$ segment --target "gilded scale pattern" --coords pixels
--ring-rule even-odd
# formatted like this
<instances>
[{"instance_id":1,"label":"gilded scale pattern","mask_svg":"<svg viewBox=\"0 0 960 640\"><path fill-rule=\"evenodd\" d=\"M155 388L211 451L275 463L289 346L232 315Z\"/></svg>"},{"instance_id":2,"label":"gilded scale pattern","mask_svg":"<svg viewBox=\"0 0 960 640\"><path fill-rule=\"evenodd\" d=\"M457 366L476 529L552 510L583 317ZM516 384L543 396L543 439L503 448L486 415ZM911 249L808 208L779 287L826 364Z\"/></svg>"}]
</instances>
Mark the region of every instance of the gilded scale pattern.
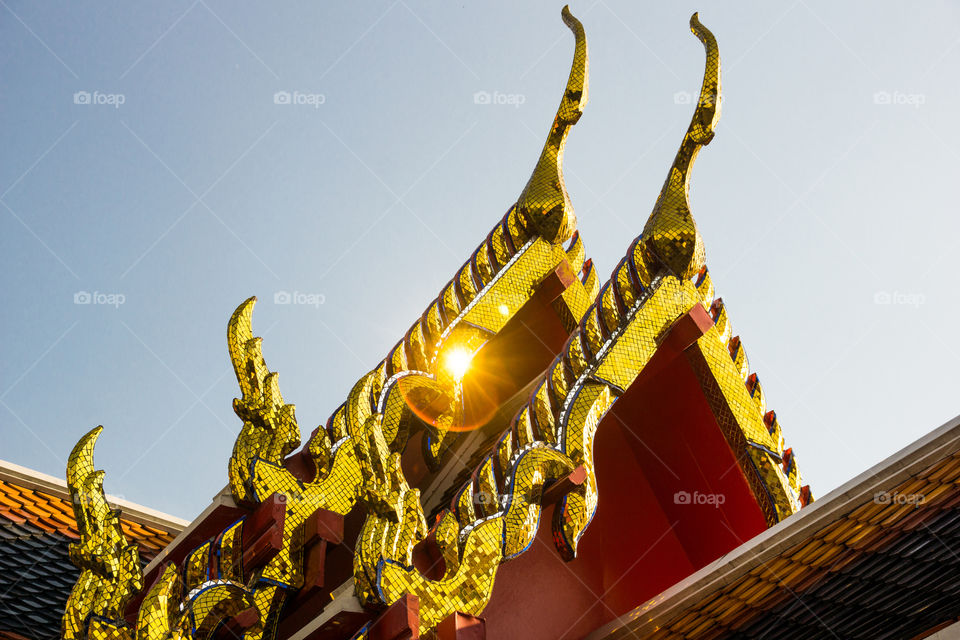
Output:
<instances>
[{"instance_id":1,"label":"gilded scale pattern","mask_svg":"<svg viewBox=\"0 0 960 640\"><path fill-rule=\"evenodd\" d=\"M70 545L70 558L81 570L81 574L67 602L62 623L62 636L66 639L112 640L209 638L223 620L252 607L263 605L262 612L268 611L271 604L260 599L238 580L209 579L204 563L209 567L211 543L204 544L187 559L183 580L176 566L169 564L161 577L146 595L139 609L136 626L132 628L123 620L127 603L144 587L137 544L128 545L119 527L119 511L110 508L103 490L103 471L93 471L93 450L103 427L96 427L79 440L68 460L67 480L81 537L81 541ZM251 631L262 631L262 624L256 623Z\"/></svg>"},{"instance_id":2,"label":"gilded scale pattern","mask_svg":"<svg viewBox=\"0 0 960 640\"><path fill-rule=\"evenodd\" d=\"M722 301L713 301L713 287L704 263L704 245L688 206L690 170L701 147L711 142L720 113L719 55L714 37L693 15L690 28L706 47L706 68L698 106L647 224L602 288L586 260L561 170L566 135L582 114L588 94L586 41L582 25L564 7L563 18L575 35L575 53L568 84L538 163L520 198L382 363L356 383L345 403L308 440L307 451L315 467L314 479L303 483L284 468L283 461L301 442L293 405L284 403L275 373L269 371L250 323L255 297L239 306L228 324L228 347L242 395L233 405L243 424L229 463L230 487L239 504L260 502L276 492L287 497L283 552L245 580L240 560L242 520L191 553L180 570L169 565L141 604L135 631L122 624L124 605L142 586L134 547L127 546L102 493L102 472L92 471L92 451L99 427L77 444L67 472L72 492L95 499L74 501L83 536L73 561L84 570L64 614L64 637L116 638L210 637L219 622L252 607L260 619L245 631L245 638L272 638L285 596L303 584L303 560L297 537L300 524L319 507L346 515L360 502L367 512L354 560L356 595L367 604L390 604L408 592L420 596L423 633L454 611L480 614L490 597L498 565L526 551L540 523L542 488L583 465L588 479L561 499L552 524L559 553L572 559L598 504L592 450L597 424L655 353L659 337L697 303L710 309L717 323L697 343L750 447L750 455L782 518L800 507L800 478L791 452L784 449L775 413L766 411L759 382L749 371L739 338L732 338ZM411 567L413 547L429 533L418 491L409 486L399 464L411 424L410 399L422 398L442 407L425 442L424 459L439 466L462 418L459 381L443 364L450 348L474 351L495 335L529 298L538 282L565 260L584 278L563 296L580 324L495 448L457 496L455 508L442 514L432 529L446 566L442 579L430 580ZM475 501L475 490L499 499Z\"/></svg>"},{"instance_id":3,"label":"gilded scale pattern","mask_svg":"<svg viewBox=\"0 0 960 640\"><path fill-rule=\"evenodd\" d=\"M86 434L75 446L68 459L67 482L81 538L79 542L69 545L70 560L82 571L67 603L62 624L62 637L68 640L85 637L87 621L92 616L100 616L110 619L121 619L127 603L142 587L142 576L137 545L128 545L120 527L119 511L110 508L103 490L104 471L94 471L93 454L95 445L103 428L98 426Z\"/></svg>"}]
</instances>

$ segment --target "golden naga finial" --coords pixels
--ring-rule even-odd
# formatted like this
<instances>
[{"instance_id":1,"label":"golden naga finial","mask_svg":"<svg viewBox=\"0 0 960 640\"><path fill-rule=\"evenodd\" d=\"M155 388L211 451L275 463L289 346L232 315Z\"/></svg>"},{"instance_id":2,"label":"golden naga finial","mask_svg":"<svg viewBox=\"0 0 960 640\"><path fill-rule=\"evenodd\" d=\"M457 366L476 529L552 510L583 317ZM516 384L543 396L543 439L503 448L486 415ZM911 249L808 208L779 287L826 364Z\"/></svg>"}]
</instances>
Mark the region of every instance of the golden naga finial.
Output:
<instances>
[{"instance_id":1,"label":"golden naga finial","mask_svg":"<svg viewBox=\"0 0 960 640\"><path fill-rule=\"evenodd\" d=\"M588 100L588 60L586 38L582 23L569 12L569 7L565 6L562 11L562 19L575 35L575 51L567 86L539 160L529 181L517 201L516 208L528 225L542 237L553 243L565 242L571 238L576 228L576 218L563 179L562 164L564 148L569 130L579 119Z\"/></svg>"},{"instance_id":2,"label":"golden naga finial","mask_svg":"<svg viewBox=\"0 0 960 640\"><path fill-rule=\"evenodd\" d=\"M634 255L634 261L642 261L644 268L638 268L638 273L656 273L658 263L666 267L679 278L689 279L699 272L705 261L704 244L691 213L689 202L689 190L690 170L701 148L713 139L721 111L720 66L718 47L714 36L699 20L696 12L690 19L691 30L704 45L706 56L704 78L695 113L652 212L644 228L638 248L642 255Z\"/></svg>"},{"instance_id":3,"label":"golden naga finial","mask_svg":"<svg viewBox=\"0 0 960 640\"><path fill-rule=\"evenodd\" d=\"M242 303L232 315L227 328L228 348L242 396L233 400L234 411L244 424L236 441L228 468L231 487L235 500L257 501L251 483L251 463L258 458L277 465L300 444L301 439L293 404L285 404L278 383L278 373L269 371L262 354L262 338L254 337L252 331L252 313L256 299L255 295Z\"/></svg>"},{"instance_id":4,"label":"golden naga finial","mask_svg":"<svg viewBox=\"0 0 960 640\"><path fill-rule=\"evenodd\" d=\"M142 574L137 544L128 544L121 528L120 513L109 505L103 490L104 471L95 471L93 463L94 448L103 427L98 426L83 436L73 449L68 461L66 477L81 540L69 545L69 557L81 573L67 601L62 620L62 637L66 640L88 637L130 638L119 631L114 635L98 635L97 630L118 629L123 626L122 620L127 602L142 589Z\"/></svg>"}]
</instances>

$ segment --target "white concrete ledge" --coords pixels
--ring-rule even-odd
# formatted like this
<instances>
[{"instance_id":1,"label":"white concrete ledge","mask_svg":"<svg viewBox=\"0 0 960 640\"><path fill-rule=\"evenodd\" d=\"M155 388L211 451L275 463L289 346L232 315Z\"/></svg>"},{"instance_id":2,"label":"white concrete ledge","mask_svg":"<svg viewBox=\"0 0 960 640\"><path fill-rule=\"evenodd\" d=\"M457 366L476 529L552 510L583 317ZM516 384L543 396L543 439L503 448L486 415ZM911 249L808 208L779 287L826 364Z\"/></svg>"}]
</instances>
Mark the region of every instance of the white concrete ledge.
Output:
<instances>
[{"instance_id":1,"label":"white concrete ledge","mask_svg":"<svg viewBox=\"0 0 960 640\"><path fill-rule=\"evenodd\" d=\"M0 480L19 486L70 501L70 497L65 480L61 479L0 459ZM113 496L107 495L107 502L115 508L121 509L123 519L164 530L175 535L189 525L189 521Z\"/></svg>"}]
</instances>

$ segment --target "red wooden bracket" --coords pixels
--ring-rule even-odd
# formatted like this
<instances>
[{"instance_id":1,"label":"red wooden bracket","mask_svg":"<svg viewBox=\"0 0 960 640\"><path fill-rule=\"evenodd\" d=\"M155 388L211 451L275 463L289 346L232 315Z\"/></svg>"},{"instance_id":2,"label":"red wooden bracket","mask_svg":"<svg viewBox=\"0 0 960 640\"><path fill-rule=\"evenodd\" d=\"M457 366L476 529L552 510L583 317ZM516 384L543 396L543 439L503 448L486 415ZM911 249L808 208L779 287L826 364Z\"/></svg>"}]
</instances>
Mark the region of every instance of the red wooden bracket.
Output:
<instances>
[{"instance_id":1,"label":"red wooden bracket","mask_svg":"<svg viewBox=\"0 0 960 640\"><path fill-rule=\"evenodd\" d=\"M563 496L576 487L581 485L586 479L586 469L581 465L574 469L571 473L550 485L545 488L542 495L542 505L545 507L557 503Z\"/></svg>"},{"instance_id":2,"label":"red wooden bracket","mask_svg":"<svg viewBox=\"0 0 960 640\"><path fill-rule=\"evenodd\" d=\"M286 505L286 497L275 493L259 504L255 510L244 520L241 539L243 551L242 558L242 566L245 577L249 576L254 569L264 566L279 552L282 547Z\"/></svg>"},{"instance_id":3,"label":"red wooden bracket","mask_svg":"<svg viewBox=\"0 0 960 640\"><path fill-rule=\"evenodd\" d=\"M412 594L406 594L384 611L371 625L369 629L369 640L419 640L419 600L417 596Z\"/></svg>"},{"instance_id":4,"label":"red wooden bracket","mask_svg":"<svg viewBox=\"0 0 960 640\"><path fill-rule=\"evenodd\" d=\"M305 520L302 526L303 554L304 562L304 580L302 596L306 596L324 586L325 564L328 545L337 545L341 543L344 535L344 519L342 515L323 509L318 509Z\"/></svg>"},{"instance_id":5,"label":"red wooden bracket","mask_svg":"<svg viewBox=\"0 0 960 640\"><path fill-rule=\"evenodd\" d=\"M437 640L486 640L485 623L484 619L460 612L455 612L443 620L436 628L436 632Z\"/></svg>"}]
</instances>

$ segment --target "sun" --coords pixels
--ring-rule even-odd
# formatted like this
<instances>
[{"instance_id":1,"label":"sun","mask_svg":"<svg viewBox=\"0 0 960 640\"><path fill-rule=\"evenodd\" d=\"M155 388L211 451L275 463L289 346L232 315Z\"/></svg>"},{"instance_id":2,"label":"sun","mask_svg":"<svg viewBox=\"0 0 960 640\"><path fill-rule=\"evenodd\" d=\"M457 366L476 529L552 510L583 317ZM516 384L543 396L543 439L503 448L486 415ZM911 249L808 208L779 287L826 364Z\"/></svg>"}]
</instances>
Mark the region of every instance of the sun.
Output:
<instances>
[{"instance_id":1,"label":"sun","mask_svg":"<svg viewBox=\"0 0 960 640\"><path fill-rule=\"evenodd\" d=\"M469 369L473 355L473 353L462 347L455 347L446 353L444 360L445 367L455 381L460 382Z\"/></svg>"}]
</instances>

